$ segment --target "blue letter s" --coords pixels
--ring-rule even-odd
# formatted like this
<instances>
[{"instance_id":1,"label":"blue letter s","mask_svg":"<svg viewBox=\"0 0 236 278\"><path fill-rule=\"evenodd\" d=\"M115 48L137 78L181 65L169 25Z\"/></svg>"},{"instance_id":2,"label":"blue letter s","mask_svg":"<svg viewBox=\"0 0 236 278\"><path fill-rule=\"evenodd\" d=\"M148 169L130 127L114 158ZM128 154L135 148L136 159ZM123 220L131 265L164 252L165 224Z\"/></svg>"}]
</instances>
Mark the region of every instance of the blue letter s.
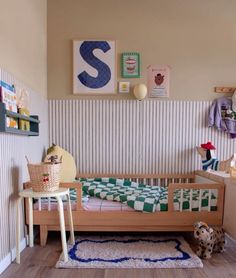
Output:
<instances>
[{"instance_id":1,"label":"blue letter s","mask_svg":"<svg viewBox=\"0 0 236 278\"><path fill-rule=\"evenodd\" d=\"M110 46L107 41L85 41L81 44L80 49L80 53L82 58L91 66L95 68L98 72L98 76L96 77L91 76L85 71L84 71L78 75L78 78L83 85L87 87L92 88L94 89L103 87L110 81L111 77L111 71L107 64L106 64L99 59L95 56L94 57L93 51L96 49L100 49L105 53L112 48Z\"/></svg>"}]
</instances>

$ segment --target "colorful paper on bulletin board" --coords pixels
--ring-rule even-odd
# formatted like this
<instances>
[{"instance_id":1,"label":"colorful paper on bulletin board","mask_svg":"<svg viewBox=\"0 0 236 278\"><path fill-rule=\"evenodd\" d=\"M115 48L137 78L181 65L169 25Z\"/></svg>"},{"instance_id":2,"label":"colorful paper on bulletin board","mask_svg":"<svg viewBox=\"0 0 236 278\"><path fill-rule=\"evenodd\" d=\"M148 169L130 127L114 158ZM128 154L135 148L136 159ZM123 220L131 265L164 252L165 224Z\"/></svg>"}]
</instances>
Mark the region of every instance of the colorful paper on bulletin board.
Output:
<instances>
[{"instance_id":1,"label":"colorful paper on bulletin board","mask_svg":"<svg viewBox=\"0 0 236 278\"><path fill-rule=\"evenodd\" d=\"M2 81L0 81L0 99L5 105L6 110L7 110L18 113L17 112L16 95L15 91L14 86L8 84Z\"/></svg>"},{"instance_id":2,"label":"colorful paper on bulletin board","mask_svg":"<svg viewBox=\"0 0 236 278\"><path fill-rule=\"evenodd\" d=\"M149 97L169 97L169 91L170 67L166 65L156 65L154 66L152 65L148 67L148 87Z\"/></svg>"}]
</instances>

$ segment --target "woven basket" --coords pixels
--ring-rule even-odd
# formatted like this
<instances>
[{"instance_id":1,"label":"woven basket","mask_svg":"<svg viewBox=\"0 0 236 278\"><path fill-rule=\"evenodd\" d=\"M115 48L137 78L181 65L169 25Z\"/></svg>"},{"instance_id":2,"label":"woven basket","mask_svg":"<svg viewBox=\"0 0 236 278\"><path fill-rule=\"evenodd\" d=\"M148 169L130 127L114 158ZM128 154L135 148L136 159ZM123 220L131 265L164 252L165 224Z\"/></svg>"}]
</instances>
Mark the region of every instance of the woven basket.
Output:
<instances>
[{"instance_id":1,"label":"woven basket","mask_svg":"<svg viewBox=\"0 0 236 278\"><path fill-rule=\"evenodd\" d=\"M30 183L31 181L33 191L42 192L51 192L59 189L60 177L60 173L61 165L60 163L56 164L47 163L37 164L33 164L27 163L30 179Z\"/></svg>"}]
</instances>

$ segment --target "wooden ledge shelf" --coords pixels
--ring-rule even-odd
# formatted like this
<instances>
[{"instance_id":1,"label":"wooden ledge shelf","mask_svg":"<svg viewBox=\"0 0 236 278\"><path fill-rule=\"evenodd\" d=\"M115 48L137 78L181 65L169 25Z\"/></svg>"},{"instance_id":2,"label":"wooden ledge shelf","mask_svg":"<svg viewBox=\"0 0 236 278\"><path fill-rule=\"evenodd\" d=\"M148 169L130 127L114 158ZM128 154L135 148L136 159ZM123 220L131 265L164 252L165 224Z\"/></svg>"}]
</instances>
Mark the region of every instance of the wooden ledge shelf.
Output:
<instances>
[{"instance_id":1,"label":"wooden ledge shelf","mask_svg":"<svg viewBox=\"0 0 236 278\"><path fill-rule=\"evenodd\" d=\"M234 93L236 91L236 87L215 87L214 90L215 93Z\"/></svg>"}]
</instances>

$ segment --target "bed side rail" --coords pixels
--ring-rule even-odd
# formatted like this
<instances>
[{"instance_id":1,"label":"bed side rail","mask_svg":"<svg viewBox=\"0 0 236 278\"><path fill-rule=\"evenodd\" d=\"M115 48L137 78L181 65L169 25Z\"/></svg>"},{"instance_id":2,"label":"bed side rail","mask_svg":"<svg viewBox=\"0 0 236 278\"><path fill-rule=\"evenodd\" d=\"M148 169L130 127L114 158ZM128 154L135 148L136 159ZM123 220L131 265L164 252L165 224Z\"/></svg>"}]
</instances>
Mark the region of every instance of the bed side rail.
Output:
<instances>
[{"instance_id":1,"label":"bed side rail","mask_svg":"<svg viewBox=\"0 0 236 278\"><path fill-rule=\"evenodd\" d=\"M100 174L92 173L79 173L77 176L78 180L80 178L91 178L110 177L122 179L126 179L139 183L143 183L145 184L158 186L167 187L169 183L189 183L194 182L195 176L195 175L191 173L189 174L118 174L104 173Z\"/></svg>"},{"instance_id":2,"label":"bed side rail","mask_svg":"<svg viewBox=\"0 0 236 278\"><path fill-rule=\"evenodd\" d=\"M212 211L211 210L212 200L211 196L212 190L216 190L218 191L217 200L217 212L223 213L224 195L225 185L220 183L211 183L207 184L193 183L170 183L168 187L168 211L172 212L175 211L174 208L174 191L177 189L181 190L180 191L180 207L179 211L182 211L183 203L183 195L184 189L189 189L190 191L190 198L189 202L190 204L189 209L190 213L192 211L193 195L193 190L199 190L198 201L199 199L198 211L202 211L202 191L204 190L208 190L208 212Z\"/></svg>"},{"instance_id":3,"label":"bed side rail","mask_svg":"<svg viewBox=\"0 0 236 278\"><path fill-rule=\"evenodd\" d=\"M64 183L60 183L60 187L64 187L77 189L76 190L76 210L81 210L82 208L82 183L80 182L74 182L70 183L62 182Z\"/></svg>"}]
</instances>

